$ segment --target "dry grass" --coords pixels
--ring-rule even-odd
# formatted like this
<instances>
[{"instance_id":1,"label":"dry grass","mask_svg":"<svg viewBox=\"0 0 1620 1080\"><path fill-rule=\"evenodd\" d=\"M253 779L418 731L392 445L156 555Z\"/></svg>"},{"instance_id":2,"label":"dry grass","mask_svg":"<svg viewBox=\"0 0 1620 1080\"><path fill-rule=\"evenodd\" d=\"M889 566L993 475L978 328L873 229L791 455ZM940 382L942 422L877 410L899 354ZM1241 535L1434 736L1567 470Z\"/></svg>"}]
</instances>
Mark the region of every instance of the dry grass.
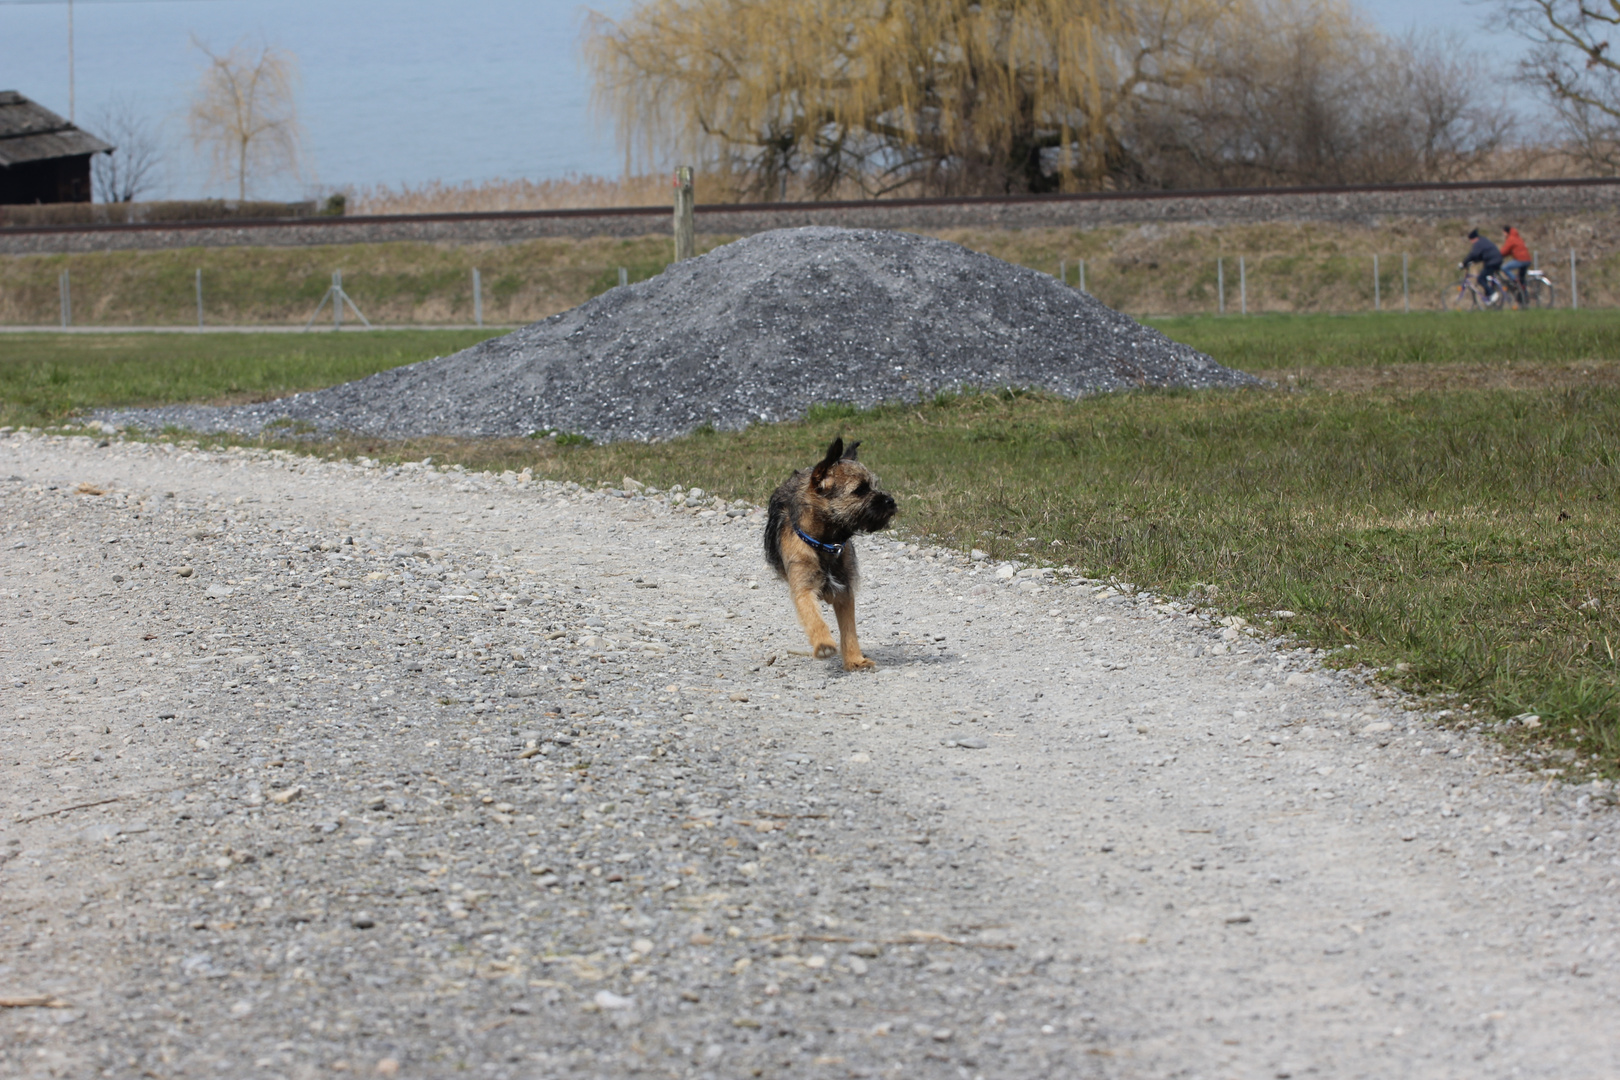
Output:
<instances>
[{"instance_id":1,"label":"dry grass","mask_svg":"<svg viewBox=\"0 0 1620 1080\"><path fill-rule=\"evenodd\" d=\"M404 185L396 189L384 184L349 192L348 213L359 215L388 215L580 209L670 205L672 197L670 174L655 173L624 177L573 176L554 180L495 180L454 184L431 181L416 187ZM731 203L743 201L814 201L807 183L795 180L766 194L753 189L748 176L699 171L695 180L697 201L702 204ZM857 200L869 197L852 181L841 185L824 199ZM914 197L924 193L918 188L910 187L887 193L886 198Z\"/></svg>"},{"instance_id":2,"label":"dry grass","mask_svg":"<svg viewBox=\"0 0 1620 1080\"><path fill-rule=\"evenodd\" d=\"M522 324L564 311L616 285L620 266L638 283L663 272L673 254L665 217L654 234L633 238L544 239L505 244L388 243L296 248L260 247L103 252L81 255L26 255L0 259L0 324L49 326L58 318L58 275L66 267L72 274L75 321L81 325L184 325L195 321L194 271L202 268L207 318L211 325L302 325L328 287L333 269L343 269L346 288L374 324L461 325L472 320L471 270L482 270L485 319L492 324ZM1088 289L1104 303L1138 317L1212 315L1217 309L1217 258L1224 258L1227 312L1238 312L1238 256L1245 257L1250 313L1364 313L1373 309L1372 253L1379 252L1383 310L1401 310L1401 254L1408 254L1412 311L1438 311L1457 280L1456 262L1466 248L1467 221L1428 223L1392 218L1374 226L1288 222L1258 225L1149 224L1101 228L940 230L936 235L1011 262L1054 274L1066 260L1071 284L1075 279L1074 259L1085 259ZM1583 214L1516 221L1557 287L1558 307L1568 306L1568 250L1580 253L1580 305L1593 309L1620 307L1620 219L1612 214ZM1479 344L1479 360L1506 359L1501 335L1491 332ZM1458 315L1498 326L1521 313ZM1294 358L1280 355L1253 365L1259 369L1286 369ZM700 235L701 252L735 238ZM1439 333L1411 346L1428 356Z\"/></svg>"},{"instance_id":3,"label":"dry grass","mask_svg":"<svg viewBox=\"0 0 1620 1080\"><path fill-rule=\"evenodd\" d=\"M432 181L413 187L405 184L395 188L384 185L361 188L350 195L347 207L352 215L394 215L440 213L469 213L535 210L584 209L660 205L671 202L670 177L658 173L614 179L592 176L575 176L551 180L499 180L454 184Z\"/></svg>"},{"instance_id":4,"label":"dry grass","mask_svg":"<svg viewBox=\"0 0 1620 1080\"><path fill-rule=\"evenodd\" d=\"M1436 222L1391 217L1371 226L1350 223L1285 221L1257 224L1150 223L1093 228L939 230L935 235L1012 262L1057 274L1065 261L1070 283L1076 282L1075 259L1085 260L1087 288L1104 303L1137 316L1215 314L1219 306L1217 260L1223 258L1226 312L1235 315L1240 309L1239 258L1244 258L1249 313L1366 313L1374 309L1373 256L1377 253L1381 309L1398 312L1403 306L1402 256L1406 254L1410 302L1413 311L1442 311L1460 275L1456 264L1468 248L1467 231L1477 226L1484 235L1499 236L1503 221L1477 216ZM1577 251L1581 307L1620 307L1620 218L1604 212L1515 219L1516 224L1556 288L1558 307L1568 306L1568 255Z\"/></svg>"}]
</instances>

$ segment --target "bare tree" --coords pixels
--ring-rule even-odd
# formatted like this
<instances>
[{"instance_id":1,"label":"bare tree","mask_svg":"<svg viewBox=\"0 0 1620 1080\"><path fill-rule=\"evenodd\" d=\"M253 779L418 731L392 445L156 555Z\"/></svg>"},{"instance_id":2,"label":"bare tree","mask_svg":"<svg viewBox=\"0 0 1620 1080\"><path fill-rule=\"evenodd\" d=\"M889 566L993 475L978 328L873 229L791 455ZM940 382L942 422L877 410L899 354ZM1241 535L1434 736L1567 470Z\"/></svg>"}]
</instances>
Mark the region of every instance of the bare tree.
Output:
<instances>
[{"instance_id":1,"label":"bare tree","mask_svg":"<svg viewBox=\"0 0 1620 1080\"><path fill-rule=\"evenodd\" d=\"M1455 179L1478 167L1502 146L1512 125L1512 116L1470 94L1486 79L1455 43L1444 39L1392 40L1378 32L1347 4L1274 1L1254 4L1223 22L1220 34L1209 41L1203 79L1156 98L1135 113L1123 139L1139 166L1140 184L1157 187L1208 187L1367 183Z\"/></svg>"},{"instance_id":2,"label":"bare tree","mask_svg":"<svg viewBox=\"0 0 1620 1080\"><path fill-rule=\"evenodd\" d=\"M147 194L156 183L162 156L163 143L157 126L129 100L120 98L94 113L87 125L90 131L116 147L111 154L96 155L92 160L92 182L95 199L105 203L132 202Z\"/></svg>"},{"instance_id":3,"label":"bare tree","mask_svg":"<svg viewBox=\"0 0 1620 1080\"><path fill-rule=\"evenodd\" d=\"M300 174L303 133L297 109L298 68L294 54L263 43L254 50L243 39L225 53L217 53L194 38L193 43L210 61L193 94L187 119L192 145L209 159L214 179L236 183L239 199L245 200L253 183L273 174Z\"/></svg>"},{"instance_id":4,"label":"bare tree","mask_svg":"<svg viewBox=\"0 0 1620 1080\"><path fill-rule=\"evenodd\" d=\"M1588 164L1610 174L1620 168L1620 58L1612 54L1611 37L1620 31L1620 0L1500 0L1499 22L1533 44L1520 68L1521 79L1545 93L1578 153Z\"/></svg>"}]
</instances>

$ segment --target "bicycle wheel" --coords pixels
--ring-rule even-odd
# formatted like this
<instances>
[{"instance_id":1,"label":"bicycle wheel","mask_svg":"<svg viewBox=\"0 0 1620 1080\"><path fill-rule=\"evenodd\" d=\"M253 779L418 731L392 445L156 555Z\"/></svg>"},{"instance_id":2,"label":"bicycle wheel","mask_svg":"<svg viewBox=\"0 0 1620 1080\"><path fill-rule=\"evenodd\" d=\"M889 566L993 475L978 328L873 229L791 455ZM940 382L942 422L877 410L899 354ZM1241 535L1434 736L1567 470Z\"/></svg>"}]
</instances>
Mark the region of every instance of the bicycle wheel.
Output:
<instances>
[{"instance_id":1,"label":"bicycle wheel","mask_svg":"<svg viewBox=\"0 0 1620 1080\"><path fill-rule=\"evenodd\" d=\"M1528 296L1527 306L1534 308L1551 308L1555 306L1555 288L1551 282L1541 278L1532 278L1527 281L1526 289Z\"/></svg>"},{"instance_id":2,"label":"bicycle wheel","mask_svg":"<svg viewBox=\"0 0 1620 1080\"><path fill-rule=\"evenodd\" d=\"M1455 311L1470 311L1477 310L1479 306L1479 298L1477 292L1466 283L1462 283L1452 287L1443 299L1442 305L1445 309Z\"/></svg>"}]
</instances>

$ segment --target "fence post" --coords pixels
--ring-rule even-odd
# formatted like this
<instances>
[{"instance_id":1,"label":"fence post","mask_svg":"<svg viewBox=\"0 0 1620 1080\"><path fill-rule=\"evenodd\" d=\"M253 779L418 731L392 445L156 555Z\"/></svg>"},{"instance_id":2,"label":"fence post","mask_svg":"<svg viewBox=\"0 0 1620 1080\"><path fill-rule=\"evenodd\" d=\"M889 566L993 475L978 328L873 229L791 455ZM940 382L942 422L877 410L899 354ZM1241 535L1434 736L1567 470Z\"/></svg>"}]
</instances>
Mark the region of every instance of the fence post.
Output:
<instances>
[{"instance_id":1,"label":"fence post","mask_svg":"<svg viewBox=\"0 0 1620 1080\"><path fill-rule=\"evenodd\" d=\"M199 267L195 272L195 284L197 327L200 331L204 326L204 306L202 284L202 273Z\"/></svg>"},{"instance_id":2,"label":"fence post","mask_svg":"<svg viewBox=\"0 0 1620 1080\"><path fill-rule=\"evenodd\" d=\"M624 267L618 267L618 283L620 287L627 286L629 282L628 269Z\"/></svg>"},{"instance_id":3,"label":"fence post","mask_svg":"<svg viewBox=\"0 0 1620 1080\"><path fill-rule=\"evenodd\" d=\"M1060 271L1059 276L1060 282L1066 286L1068 284L1066 270L1066 260L1060 260Z\"/></svg>"},{"instance_id":4,"label":"fence post","mask_svg":"<svg viewBox=\"0 0 1620 1080\"><path fill-rule=\"evenodd\" d=\"M483 319L480 270L475 267L472 271L472 277L475 323L478 328L483 328Z\"/></svg>"},{"instance_id":5,"label":"fence post","mask_svg":"<svg viewBox=\"0 0 1620 1080\"><path fill-rule=\"evenodd\" d=\"M1403 253L1402 258L1403 307L1405 313L1410 313L1409 287L1408 266L1408 255Z\"/></svg>"},{"instance_id":6,"label":"fence post","mask_svg":"<svg viewBox=\"0 0 1620 1080\"><path fill-rule=\"evenodd\" d=\"M676 189L674 204L674 232L675 262L690 258L695 254L695 236L693 171L690 166L679 166L676 171L675 183Z\"/></svg>"},{"instance_id":7,"label":"fence post","mask_svg":"<svg viewBox=\"0 0 1620 1080\"><path fill-rule=\"evenodd\" d=\"M64 330L72 324L70 275L68 269L64 268L59 275L59 291L60 325Z\"/></svg>"},{"instance_id":8,"label":"fence post","mask_svg":"<svg viewBox=\"0 0 1620 1080\"><path fill-rule=\"evenodd\" d=\"M1578 309L1578 297L1577 264L1575 251L1571 248L1570 255L1570 285L1571 307L1572 311Z\"/></svg>"},{"instance_id":9,"label":"fence post","mask_svg":"<svg viewBox=\"0 0 1620 1080\"><path fill-rule=\"evenodd\" d=\"M1246 281L1246 270L1245 257L1240 255L1239 259L1240 281L1240 294L1241 314L1247 316Z\"/></svg>"},{"instance_id":10,"label":"fence post","mask_svg":"<svg viewBox=\"0 0 1620 1080\"><path fill-rule=\"evenodd\" d=\"M1224 314L1224 259L1218 257L1217 264L1218 314Z\"/></svg>"},{"instance_id":11,"label":"fence post","mask_svg":"<svg viewBox=\"0 0 1620 1080\"><path fill-rule=\"evenodd\" d=\"M341 270L334 270L332 284L332 294L334 301L334 330L341 330L344 294L342 286Z\"/></svg>"},{"instance_id":12,"label":"fence post","mask_svg":"<svg viewBox=\"0 0 1620 1080\"><path fill-rule=\"evenodd\" d=\"M1081 291L1086 291L1086 286L1085 259L1077 260L1078 272L1078 286Z\"/></svg>"},{"instance_id":13,"label":"fence post","mask_svg":"<svg viewBox=\"0 0 1620 1080\"><path fill-rule=\"evenodd\" d=\"M1381 311L1381 290L1379 278L1379 255L1373 254L1373 271L1375 298L1375 312Z\"/></svg>"}]
</instances>

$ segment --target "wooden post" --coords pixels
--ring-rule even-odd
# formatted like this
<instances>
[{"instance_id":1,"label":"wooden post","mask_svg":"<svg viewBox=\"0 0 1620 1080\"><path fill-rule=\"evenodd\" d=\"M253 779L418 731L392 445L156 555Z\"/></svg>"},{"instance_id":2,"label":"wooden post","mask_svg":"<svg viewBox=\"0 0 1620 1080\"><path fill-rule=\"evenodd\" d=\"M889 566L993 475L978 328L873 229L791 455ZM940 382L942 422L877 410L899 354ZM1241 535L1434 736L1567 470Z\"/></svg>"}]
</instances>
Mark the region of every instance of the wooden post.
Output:
<instances>
[{"instance_id":1,"label":"wooden post","mask_svg":"<svg viewBox=\"0 0 1620 1080\"><path fill-rule=\"evenodd\" d=\"M1217 265L1217 280L1218 314L1224 314L1224 259L1218 256Z\"/></svg>"},{"instance_id":2,"label":"wooden post","mask_svg":"<svg viewBox=\"0 0 1620 1080\"><path fill-rule=\"evenodd\" d=\"M334 331L341 330L342 326L344 293L343 291L341 270L335 270L333 274L331 289L334 303Z\"/></svg>"},{"instance_id":3,"label":"wooden post","mask_svg":"<svg viewBox=\"0 0 1620 1080\"><path fill-rule=\"evenodd\" d=\"M1239 260L1240 282L1240 306L1241 314L1247 316L1246 275L1246 268L1244 256L1240 255Z\"/></svg>"},{"instance_id":4,"label":"wooden post","mask_svg":"<svg viewBox=\"0 0 1620 1080\"><path fill-rule=\"evenodd\" d=\"M474 267L472 271L472 279L475 323L478 328L483 328L483 318L480 269Z\"/></svg>"},{"instance_id":5,"label":"wooden post","mask_svg":"<svg viewBox=\"0 0 1620 1080\"><path fill-rule=\"evenodd\" d=\"M71 287L69 270L65 268L59 274L59 290L60 324L63 329L68 328L72 323Z\"/></svg>"},{"instance_id":6,"label":"wooden post","mask_svg":"<svg viewBox=\"0 0 1620 1080\"><path fill-rule=\"evenodd\" d=\"M675 261L681 261L695 256L695 237L693 171L690 166L677 167L675 178L674 229Z\"/></svg>"},{"instance_id":7,"label":"wooden post","mask_svg":"<svg viewBox=\"0 0 1620 1080\"><path fill-rule=\"evenodd\" d=\"M1578 295L1577 264L1575 251L1571 248L1570 255L1570 287L1571 309L1574 310L1578 309Z\"/></svg>"},{"instance_id":8,"label":"wooden post","mask_svg":"<svg viewBox=\"0 0 1620 1080\"><path fill-rule=\"evenodd\" d=\"M1077 261L1078 271L1078 288L1082 291L1086 291L1086 267L1085 260L1082 259Z\"/></svg>"},{"instance_id":9,"label":"wooden post","mask_svg":"<svg viewBox=\"0 0 1620 1080\"><path fill-rule=\"evenodd\" d=\"M1375 298L1375 312L1381 311L1381 293L1379 277L1379 258L1377 254L1373 254L1373 279Z\"/></svg>"},{"instance_id":10,"label":"wooden post","mask_svg":"<svg viewBox=\"0 0 1620 1080\"><path fill-rule=\"evenodd\" d=\"M202 273L199 267L195 272L195 283L197 326L200 331L204 326L204 309L202 283Z\"/></svg>"},{"instance_id":11,"label":"wooden post","mask_svg":"<svg viewBox=\"0 0 1620 1080\"><path fill-rule=\"evenodd\" d=\"M1409 285L1408 266L1408 254L1402 254L1403 305L1405 313L1410 313Z\"/></svg>"}]
</instances>

